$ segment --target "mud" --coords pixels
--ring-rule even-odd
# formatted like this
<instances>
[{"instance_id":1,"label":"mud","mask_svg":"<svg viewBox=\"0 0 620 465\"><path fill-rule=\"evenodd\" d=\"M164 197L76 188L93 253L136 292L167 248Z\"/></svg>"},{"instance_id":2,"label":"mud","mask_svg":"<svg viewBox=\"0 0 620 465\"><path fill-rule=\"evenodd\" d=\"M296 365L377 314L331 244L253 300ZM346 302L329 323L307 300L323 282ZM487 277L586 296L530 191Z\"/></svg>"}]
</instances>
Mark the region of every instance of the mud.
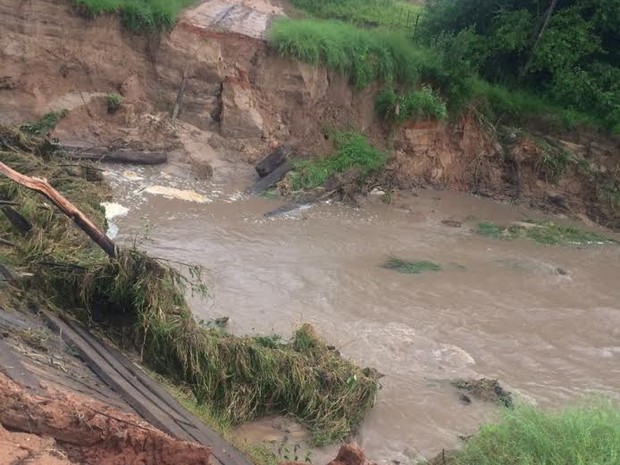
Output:
<instances>
[{"instance_id":1,"label":"mud","mask_svg":"<svg viewBox=\"0 0 620 465\"><path fill-rule=\"evenodd\" d=\"M4 445L0 450L1 463L24 463L53 464L88 463L94 465L127 465L137 463L148 465L175 465L181 463L189 465L208 465L210 452L207 448L174 439L155 429L138 417L78 395L56 391L41 395L30 394L0 373L0 443Z\"/></svg>"}]
</instances>

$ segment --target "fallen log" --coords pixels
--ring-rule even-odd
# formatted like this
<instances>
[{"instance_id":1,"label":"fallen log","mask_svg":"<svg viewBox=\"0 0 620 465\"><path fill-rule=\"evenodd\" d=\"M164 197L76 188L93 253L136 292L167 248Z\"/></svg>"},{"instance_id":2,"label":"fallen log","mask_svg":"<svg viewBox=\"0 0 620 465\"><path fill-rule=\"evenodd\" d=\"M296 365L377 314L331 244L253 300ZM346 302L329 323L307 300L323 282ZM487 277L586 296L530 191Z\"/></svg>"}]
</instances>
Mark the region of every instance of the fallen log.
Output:
<instances>
[{"instance_id":1,"label":"fallen log","mask_svg":"<svg viewBox=\"0 0 620 465\"><path fill-rule=\"evenodd\" d=\"M28 177L12 169L0 161L0 173L3 174L13 181L44 196L55 205L66 215L112 258L117 256L116 244L102 232L98 228L94 223L50 185L46 180L34 177ZM3 208L11 208L6 206Z\"/></svg>"},{"instance_id":2,"label":"fallen log","mask_svg":"<svg viewBox=\"0 0 620 465\"><path fill-rule=\"evenodd\" d=\"M66 157L72 159L81 159L97 161L135 164L150 165L162 164L168 162L168 155L166 152L152 151L139 151L127 149L108 150L107 148L89 148L69 146L62 146Z\"/></svg>"}]
</instances>

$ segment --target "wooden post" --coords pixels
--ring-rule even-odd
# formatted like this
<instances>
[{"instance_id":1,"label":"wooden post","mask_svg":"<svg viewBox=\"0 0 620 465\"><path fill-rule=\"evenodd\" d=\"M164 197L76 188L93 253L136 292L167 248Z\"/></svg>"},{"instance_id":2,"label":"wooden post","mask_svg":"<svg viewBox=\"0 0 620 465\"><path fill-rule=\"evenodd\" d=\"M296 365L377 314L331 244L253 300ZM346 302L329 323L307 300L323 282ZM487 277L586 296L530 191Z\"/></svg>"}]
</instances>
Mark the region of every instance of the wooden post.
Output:
<instances>
[{"instance_id":1,"label":"wooden post","mask_svg":"<svg viewBox=\"0 0 620 465\"><path fill-rule=\"evenodd\" d=\"M187 65L184 69L180 86L175 103L172 114L172 122L175 123L179 113L182 100L185 91L187 79Z\"/></svg>"},{"instance_id":2,"label":"wooden post","mask_svg":"<svg viewBox=\"0 0 620 465\"><path fill-rule=\"evenodd\" d=\"M27 188L37 192L43 195L55 205L66 215L111 257L116 257L117 253L116 247L113 241L100 231L94 223L50 185L46 180L38 178L25 176L0 162L0 173L3 174L13 181Z\"/></svg>"}]
</instances>

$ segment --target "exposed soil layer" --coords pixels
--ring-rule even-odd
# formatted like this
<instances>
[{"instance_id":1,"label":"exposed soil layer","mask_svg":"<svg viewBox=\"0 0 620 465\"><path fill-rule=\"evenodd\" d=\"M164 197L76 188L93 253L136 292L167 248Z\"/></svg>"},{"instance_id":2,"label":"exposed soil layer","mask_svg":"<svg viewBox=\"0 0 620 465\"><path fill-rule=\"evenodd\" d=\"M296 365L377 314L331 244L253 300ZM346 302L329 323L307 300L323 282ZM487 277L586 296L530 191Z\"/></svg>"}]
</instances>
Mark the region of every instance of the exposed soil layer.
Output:
<instances>
[{"instance_id":1,"label":"exposed soil layer","mask_svg":"<svg viewBox=\"0 0 620 465\"><path fill-rule=\"evenodd\" d=\"M279 57L262 38L272 15L281 14L279 6L260 1L212 5L245 13L226 16L226 24L218 24L219 13L208 12L206 3L185 12L172 32L158 36L138 36L124 31L114 16L87 20L75 14L69 2L0 0L0 59L4 65L0 77L0 119L15 121L36 118L48 110L66 108L71 110L54 133L61 141L175 151L194 161L209 162L218 177L219 161L254 162L273 148L296 138L302 148L320 156L333 149L324 129L345 126L364 131L375 144L392 152L388 172L395 188L430 187L472 192L502 200L515 200L554 212L581 214L610 227L620 228L619 140L583 130L554 136L550 142L558 149L549 151L550 141L525 133L496 134L475 115L467 115L458 122L447 124L425 121L409 122L397 128L386 128L375 115L374 105L378 84L361 90L352 88L344 77L330 71ZM201 130L188 133L170 123L170 115L184 74L186 83L179 119ZM105 96L115 91L124 97L118 111L111 112L106 108ZM532 133L547 133L549 128L534 127ZM249 17L258 22L250 27L245 22Z\"/></svg>"},{"instance_id":2,"label":"exposed soil layer","mask_svg":"<svg viewBox=\"0 0 620 465\"><path fill-rule=\"evenodd\" d=\"M174 439L157 430L135 415L129 414L79 395L56 391L39 396L31 394L0 373L0 450L0 463L22 463L51 464L86 463L93 465L126 465L139 463L145 465L208 465L210 453L208 448Z\"/></svg>"}]
</instances>

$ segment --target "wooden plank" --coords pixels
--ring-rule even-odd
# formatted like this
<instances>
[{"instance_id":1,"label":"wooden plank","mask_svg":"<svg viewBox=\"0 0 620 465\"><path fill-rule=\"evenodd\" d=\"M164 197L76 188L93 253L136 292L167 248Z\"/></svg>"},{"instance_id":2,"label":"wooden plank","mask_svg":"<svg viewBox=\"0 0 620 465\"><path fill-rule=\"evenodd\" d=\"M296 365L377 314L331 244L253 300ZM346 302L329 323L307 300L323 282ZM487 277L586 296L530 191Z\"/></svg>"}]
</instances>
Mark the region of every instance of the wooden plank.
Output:
<instances>
[{"instance_id":1,"label":"wooden plank","mask_svg":"<svg viewBox=\"0 0 620 465\"><path fill-rule=\"evenodd\" d=\"M180 439L199 443L211 447L213 457L223 465L253 465L247 458L183 407L160 386L119 351L97 339L78 324L68 319L61 319L44 311L43 315L50 325L74 346L91 369L105 382L125 399L134 410L155 426Z\"/></svg>"},{"instance_id":2,"label":"wooden plank","mask_svg":"<svg viewBox=\"0 0 620 465\"><path fill-rule=\"evenodd\" d=\"M0 339L0 369L4 374L17 383L21 385L37 392L42 390L41 386L35 376L27 370L21 362L18 356L4 340Z\"/></svg>"}]
</instances>

